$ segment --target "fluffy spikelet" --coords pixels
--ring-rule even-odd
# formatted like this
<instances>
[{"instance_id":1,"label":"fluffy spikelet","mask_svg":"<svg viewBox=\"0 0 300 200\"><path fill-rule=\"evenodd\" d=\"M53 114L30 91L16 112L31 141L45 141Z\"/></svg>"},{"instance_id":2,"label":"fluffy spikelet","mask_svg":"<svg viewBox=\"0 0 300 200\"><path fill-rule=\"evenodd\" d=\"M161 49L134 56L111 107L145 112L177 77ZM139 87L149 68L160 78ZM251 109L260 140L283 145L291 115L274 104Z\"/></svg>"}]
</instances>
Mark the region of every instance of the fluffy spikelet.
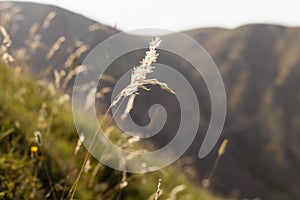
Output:
<instances>
[{"instance_id":1,"label":"fluffy spikelet","mask_svg":"<svg viewBox=\"0 0 300 200\"><path fill-rule=\"evenodd\" d=\"M65 36L61 36L61 38L60 36L52 46L47 54L46 59L48 60L53 57L54 54L58 51L61 46L62 43L65 42L66 39Z\"/></svg>"},{"instance_id":2,"label":"fluffy spikelet","mask_svg":"<svg viewBox=\"0 0 300 200\"><path fill-rule=\"evenodd\" d=\"M147 79L148 74L153 72L154 66L152 66L152 63L156 62L158 55L157 50L156 50L160 45L161 41L159 37L157 37L151 41L149 45L149 51L147 51L145 56L140 63L140 65L134 68L131 75L131 83L122 90L116 97L110 106L114 106L122 99L129 96L130 97L125 110L121 117L123 120L127 116L133 107L135 98L138 93L136 92L140 89L142 89L148 91L151 89L145 87L145 85L156 85L169 92L174 94L174 91L168 87L166 83L163 83L156 79Z\"/></svg>"},{"instance_id":3,"label":"fluffy spikelet","mask_svg":"<svg viewBox=\"0 0 300 200\"><path fill-rule=\"evenodd\" d=\"M163 180L159 179L157 187L156 195L155 196L155 200L159 200L158 199L161 193L161 183L162 181Z\"/></svg>"},{"instance_id":4,"label":"fluffy spikelet","mask_svg":"<svg viewBox=\"0 0 300 200\"><path fill-rule=\"evenodd\" d=\"M75 52L71 53L64 64L64 65L67 69L67 67L72 67L73 64L77 65L75 64L77 63L74 63L76 60L77 59L84 53L89 49L89 46L80 41L78 41L74 43L74 47L78 49L75 50Z\"/></svg>"},{"instance_id":5,"label":"fluffy spikelet","mask_svg":"<svg viewBox=\"0 0 300 200\"><path fill-rule=\"evenodd\" d=\"M218 156L221 156L225 154L227 143L228 145L228 141L226 138L222 143L218 151Z\"/></svg>"},{"instance_id":6,"label":"fluffy spikelet","mask_svg":"<svg viewBox=\"0 0 300 200\"><path fill-rule=\"evenodd\" d=\"M14 59L8 52L8 50L11 44L11 41L10 36L6 30L3 26L0 26L0 32L2 36L2 39L0 49L1 52L0 53L2 60L7 64L9 64L14 61Z\"/></svg>"},{"instance_id":7,"label":"fluffy spikelet","mask_svg":"<svg viewBox=\"0 0 300 200\"><path fill-rule=\"evenodd\" d=\"M42 29L44 30L48 28L49 27L51 22L56 15L56 12L55 11L51 11L46 17L42 25Z\"/></svg>"},{"instance_id":8,"label":"fluffy spikelet","mask_svg":"<svg viewBox=\"0 0 300 200\"><path fill-rule=\"evenodd\" d=\"M3 37L2 44L6 46L6 47L10 47L11 43L10 35L7 33L6 29L2 26L0 26L0 31Z\"/></svg>"}]
</instances>

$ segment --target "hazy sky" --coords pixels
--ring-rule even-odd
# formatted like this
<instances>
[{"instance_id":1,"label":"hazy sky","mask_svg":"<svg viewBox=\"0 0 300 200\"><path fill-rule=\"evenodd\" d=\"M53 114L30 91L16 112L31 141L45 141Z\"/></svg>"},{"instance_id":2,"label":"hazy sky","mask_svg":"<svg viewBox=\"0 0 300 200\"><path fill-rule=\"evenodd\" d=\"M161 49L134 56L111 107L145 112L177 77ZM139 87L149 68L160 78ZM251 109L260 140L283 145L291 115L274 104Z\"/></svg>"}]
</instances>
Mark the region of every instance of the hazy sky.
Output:
<instances>
[{"instance_id":1,"label":"hazy sky","mask_svg":"<svg viewBox=\"0 0 300 200\"><path fill-rule=\"evenodd\" d=\"M55 5L71 10L108 25L113 26L117 24L118 28L125 31L142 28L164 28L176 31L190 29L200 27L205 27L218 26L232 28L249 23L271 23L294 26L300 26L300 0L248 0L208 0L206 1L198 0L112 0L31 0L31 1Z\"/></svg>"}]
</instances>

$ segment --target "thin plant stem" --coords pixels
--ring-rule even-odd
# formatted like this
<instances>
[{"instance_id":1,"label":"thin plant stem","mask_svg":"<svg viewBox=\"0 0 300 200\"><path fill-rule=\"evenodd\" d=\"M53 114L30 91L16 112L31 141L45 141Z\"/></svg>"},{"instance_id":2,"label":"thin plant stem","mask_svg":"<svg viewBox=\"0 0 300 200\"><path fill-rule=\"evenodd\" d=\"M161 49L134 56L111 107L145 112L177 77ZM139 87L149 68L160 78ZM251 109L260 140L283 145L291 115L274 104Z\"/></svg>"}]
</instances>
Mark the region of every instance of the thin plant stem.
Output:
<instances>
[{"instance_id":1,"label":"thin plant stem","mask_svg":"<svg viewBox=\"0 0 300 200\"><path fill-rule=\"evenodd\" d=\"M119 110L121 106L125 99L126 98L123 98L118 106L113 114L110 118L107 124L108 127L112 122L113 118L114 120L115 115ZM112 107L111 105L110 108ZM102 125L101 123L100 125Z\"/></svg>"},{"instance_id":2,"label":"thin plant stem","mask_svg":"<svg viewBox=\"0 0 300 200\"><path fill-rule=\"evenodd\" d=\"M228 140L226 139L224 139L220 146L218 150L218 155L213 165L213 167L208 177L208 180L210 184L213 175L216 169L219 164L221 158L225 153L228 142Z\"/></svg>"},{"instance_id":3,"label":"thin plant stem","mask_svg":"<svg viewBox=\"0 0 300 200\"><path fill-rule=\"evenodd\" d=\"M219 164L220 160L222 156L218 156L215 161L213 165L212 170L211 169L210 173L208 177L208 181L211 182L211 180L217 167Z\"/></svg>"},{"instance_id":4,"label":"thin plant stem","mask_svg":"<svg viewBox=\"0 0 300 200\"><path fill-rule=\"evenodd\" d=\"M86 162L90 159L91 155L90 151L93 151L93 148L96 147L96 144L94 144L98 130L97 130L92 139L92 141L89 148L90 152L89 150L86 155L83 163L81 167L80 171L71 188L69 192L71 195L71 200L74 199L74 196L77 189L77 187L79 183L80 178L84 170L84 168L86 164ZM120 108L125 99L126 98L123 98L113 114L109 120L108 125L111 123L113 118ZM108 115L108 114L112 107L112 105L110 105L105 114L100 122L100 127L102 126L105 120L105 119Z\"/></svg>"},{"instance_id":5,"label":"thin plant stem","mask_svg":"<svg viewBox=\"0 0 300 200\"><path fill-rule=\"evenodd\" d=\"M58 200L57 199L54 189L53 183L50 176L48 168L45 162L43 160L44 167L46 172L47 178L48 178L51 190L51 191L53 195L54 200Z\"/></svg>"}]
</instances>

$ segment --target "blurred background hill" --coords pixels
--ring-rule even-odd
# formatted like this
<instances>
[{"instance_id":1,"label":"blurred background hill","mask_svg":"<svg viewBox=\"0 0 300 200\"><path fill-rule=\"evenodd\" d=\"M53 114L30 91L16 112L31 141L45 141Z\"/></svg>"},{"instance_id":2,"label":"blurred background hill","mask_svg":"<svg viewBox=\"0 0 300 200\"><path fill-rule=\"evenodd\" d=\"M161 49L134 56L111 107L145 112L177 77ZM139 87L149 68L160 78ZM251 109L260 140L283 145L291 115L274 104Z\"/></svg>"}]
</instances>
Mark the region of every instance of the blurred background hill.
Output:
<instances>
[{"instance_id":1,"label":"blurred background hill","mask_svg":"<svg viewBox=\"0 0 300 200\"><path fill-rule=\"evenodd\" d=\"M183 32L199 43L205 48L217 65L222 75L226 89L228 104L227 117L222 137L227 138L229 142L228 148L215 173L211 187L216 192L227 195L238 194L242 197L248 198L277 199L300 199L300 171L300 109L299 105L300 101L299 85L300 75L300 27L289 27L267 24L250 24L233 29L213 28L205 28L190 30ZM1 25L6 27L13 40L11 50L18 63L23 62L38 76L48 79L54 79L53 71L72 65L79 65L85 57L98 43L119 32L116 28L106 26L82 16L57 7L31 3L7 2L0 2ZM204 159L198 159L197 155L203 137L203 133L207 128L210 117L210 102L204 82L195 80L190 81L197 85L198 97L201 101L201 124L197 138L182 160L191 159L196 172L195 180L199 182L207 177L215 159L218 146ZM140 96L137 100L137 105L132 114L139 118L139 114L135 109L140 109L143 104L147 105L160 94L154 90L151 98ZM166 58L161 61L175 67L178 71L188 69L189 64L180 62L173 58ZM47 60L47 54L55 42L61 37L65 38L57 51ZM167 130L179 119L168 118L170 125L166 124L165 136L167 142L172 136ZM54 17L48 27L45 20L51 11ZM167 95L162 95L162 102L173 102L171 97ZM136 61L130 57L127 62L132 66ZM158 145L163 142L153 140ZM189 54L198 57L193 51ZM178 47L185 45L178 42Z\"/></svg>"}]
</instances>

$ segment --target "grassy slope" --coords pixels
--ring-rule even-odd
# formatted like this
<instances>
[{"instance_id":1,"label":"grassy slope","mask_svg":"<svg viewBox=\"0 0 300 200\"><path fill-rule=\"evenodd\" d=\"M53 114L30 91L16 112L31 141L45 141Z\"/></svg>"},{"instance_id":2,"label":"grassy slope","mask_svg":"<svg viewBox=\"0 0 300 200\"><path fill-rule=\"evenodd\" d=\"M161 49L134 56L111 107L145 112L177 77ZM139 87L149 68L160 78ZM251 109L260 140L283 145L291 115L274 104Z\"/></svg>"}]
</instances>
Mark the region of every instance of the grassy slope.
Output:
<instances>
[{"instance_id":1,"label":"grassy slope","mask_svg":"<svg viewBox=\"0 0 300 200\"><path fill-rule=\"evenodd\" d=\"M9 199L45 199L46 195L50 199L60 199L62 196L65 200L70 187L74 180L82 162L85 154L85 150L81 149L78 155L74 156L74 149L78 138L73 123L71 111L69 103L61 104L58 102L59 94L51 94L48 85L40 84L22 73L17 69L10 69L3 65L0 65L0 157L0 198ZM128 186L121 191L119 185L122 177L122 173L108 168L100 164L95 160L91 160L92 169L87 173L83 174L76 194L76 198L81 199L118 199L146 199L156 191L158 178L163 179L162 186L163 193L160 199L168 199L171 192L174 187L182 184L186 185L186 189L177 195L177 199L193 199L202 200L219 199L211 194L203 188L197 187L188 181L185 176L173 167L169 167L161 171L151 173L143 174L128 175ZM34 134L35 131L41 131L43 138L42 143L39 149L37 157L31 157L30 147L35 145Z\"/></svg>"}]
</instances>

